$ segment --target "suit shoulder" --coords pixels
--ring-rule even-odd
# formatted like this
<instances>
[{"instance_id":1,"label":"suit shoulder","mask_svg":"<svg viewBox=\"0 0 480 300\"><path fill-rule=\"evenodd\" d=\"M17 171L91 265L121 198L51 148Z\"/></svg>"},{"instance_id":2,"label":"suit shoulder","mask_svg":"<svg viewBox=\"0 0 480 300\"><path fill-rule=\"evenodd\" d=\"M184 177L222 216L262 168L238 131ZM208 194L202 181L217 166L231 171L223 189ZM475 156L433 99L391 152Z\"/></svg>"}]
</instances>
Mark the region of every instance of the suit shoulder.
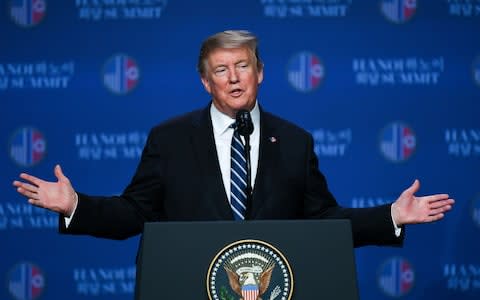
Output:
<instances>
[{"instance_id":1,"label":"suit shoulder","mask_svg":"<svg viewBox=\"0 0 480 300\"><path fill-rule=\"evenodd\" d=\"M265 122L266 122L271 126L278 129L282 132L301 137L308 137L312 135L308 132L308 131L296 124L273 114L272 113L264 112Z\"/></svg>"},{"instance_id":2,"label":"suit shoulder","mask_svg":"<svg viewBox=\"0 0 480 300\"><path fill-rule=\"evenodd\" d=\"M191 130L191 126L199 122L203 116L204 118L205 110L199 109L177 116L171 118L163 121L153 127L150 132L150 135L167 135L172 133L177 134L185 130Z\"/></svg>"}]
</instances>

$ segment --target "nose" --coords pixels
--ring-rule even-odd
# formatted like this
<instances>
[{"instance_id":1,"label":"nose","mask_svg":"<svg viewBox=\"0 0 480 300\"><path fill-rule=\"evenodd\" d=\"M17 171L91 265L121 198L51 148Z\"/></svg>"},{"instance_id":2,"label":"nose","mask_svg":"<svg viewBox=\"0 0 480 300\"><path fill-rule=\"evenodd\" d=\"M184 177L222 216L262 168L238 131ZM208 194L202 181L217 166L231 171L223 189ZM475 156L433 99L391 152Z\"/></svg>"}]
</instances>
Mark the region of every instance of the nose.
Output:
<instances>
[{"instance_id":1,"label":"nose","mask_svg":"<svg viewBox=\"0 0 480 300\"><path fill-rule=\"evenodd\" d=\"M237 73L238 72L235 68L230 72L229 73L229 79L230 83L237 83L239 81L239 77Z\"/></svg>"}]
</instances>

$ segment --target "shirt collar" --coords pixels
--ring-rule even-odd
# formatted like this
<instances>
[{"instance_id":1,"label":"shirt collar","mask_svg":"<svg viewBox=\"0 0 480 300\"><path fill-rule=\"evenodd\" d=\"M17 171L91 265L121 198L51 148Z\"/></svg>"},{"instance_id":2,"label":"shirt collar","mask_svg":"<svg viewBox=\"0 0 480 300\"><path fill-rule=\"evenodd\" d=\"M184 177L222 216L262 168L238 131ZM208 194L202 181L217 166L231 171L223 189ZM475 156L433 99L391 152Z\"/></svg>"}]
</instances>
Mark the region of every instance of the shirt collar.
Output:
<instances>
[{"instance_id":1,"label":"shirt collar","mask_svg":"<svg viewBox=\"0 0 480 300\"><path fill-rule=\"evenodd\" d=\"M213 129L217 135L221 135L226 132L235 120L229 116L219 111L212 102L210 107L210 111L212 122ZM250 112L252 122L254 126L254 130L259 129L260 112L258 102L256 100L254 108Z\"/></svg>"}]
</instances>

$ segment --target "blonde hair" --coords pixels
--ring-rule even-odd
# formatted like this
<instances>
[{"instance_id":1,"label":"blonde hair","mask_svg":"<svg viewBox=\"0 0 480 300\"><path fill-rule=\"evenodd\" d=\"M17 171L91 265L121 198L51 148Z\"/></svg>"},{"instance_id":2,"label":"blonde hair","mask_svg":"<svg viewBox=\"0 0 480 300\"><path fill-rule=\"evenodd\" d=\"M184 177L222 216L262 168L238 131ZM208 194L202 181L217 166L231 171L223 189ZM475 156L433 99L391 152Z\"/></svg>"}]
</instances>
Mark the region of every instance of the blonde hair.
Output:
<instances>
[{"instance_id":1,"label":"blonde hair","mask_svg":"<svg viewBox=\"0 0 480 300\"><path fill-rule=\"evenodd\" d=\"M258 70L263 70L263 63L260 58L258 48L258 41L255 35L254 35L248 31L242 30L228 30L217 33L207 38L202 44L197 64L197 70L201 76L205 75L207 64L207 60L210 53L219 48L228 49L241 48L246 47L251 53Z\"/></svg>"}]
</instances>

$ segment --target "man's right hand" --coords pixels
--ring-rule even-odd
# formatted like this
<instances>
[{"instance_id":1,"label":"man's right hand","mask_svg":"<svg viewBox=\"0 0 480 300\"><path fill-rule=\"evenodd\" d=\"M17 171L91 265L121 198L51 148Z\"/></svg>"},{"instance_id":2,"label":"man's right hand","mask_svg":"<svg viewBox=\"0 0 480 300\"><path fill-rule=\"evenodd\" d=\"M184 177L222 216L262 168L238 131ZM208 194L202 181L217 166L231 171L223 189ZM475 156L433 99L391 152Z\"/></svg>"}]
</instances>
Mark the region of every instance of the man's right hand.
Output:
<instances>
[{"instance_id":1,"label":"man's right hand","mask_svg":"<svg viewBox=\"0 0 480 300\"><path fill-rule=\"evenodd\" d=\"M68 178L63 173L60 166L56 165L54 169L54 173L58 180L57 182L49 182L25 173L20 173L20 178L24 179L27 182L14 181L13 184L17 189L18 192L27 198L29 203L35 206L41 207L56 212L60 213L67 217L71 216L77 205L77 196Z\"/></svg>"}]
</instances>

